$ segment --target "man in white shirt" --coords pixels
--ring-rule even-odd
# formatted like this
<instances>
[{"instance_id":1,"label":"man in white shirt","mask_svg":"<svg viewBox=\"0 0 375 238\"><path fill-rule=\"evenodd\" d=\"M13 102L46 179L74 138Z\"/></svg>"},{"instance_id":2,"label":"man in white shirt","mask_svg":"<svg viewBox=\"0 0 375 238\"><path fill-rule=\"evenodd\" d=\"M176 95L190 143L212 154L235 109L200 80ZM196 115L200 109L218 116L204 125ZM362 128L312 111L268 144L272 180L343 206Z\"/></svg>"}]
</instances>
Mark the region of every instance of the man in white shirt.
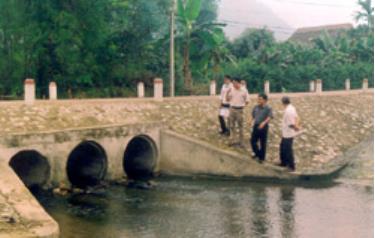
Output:
<instances>
[{"instance_id":1,"label":"man in white shirt","mask_svg":"<svg viewBox=\"0 0 375 238\"><path fill-rule=\"evenodd\" d=\"M218 116L221 129L220 135L221 134L223 134L229 136L230 134L228 118L229 118L229 113L230 105L228 100L227 102L226 96L229 89L233 87L231 80L231 78L229 75L225 75L224 78L224 83L221 89L220 100L221 102L219 112L219 116Z\"/></svg>"},{"instance_id":2,"label":"man in white shirt","mask_svg":"<svg viewBox=\"0 0 375 238\"><path fill-rule=\"evenodd\" d=\"M291 103L289 97L283 97L281 101L285 109L282 122L282 138L280 146L280 159L281 163L279 165L287 168L291 171L295 171L295 165L293 151L293 139L298 133L300 129L298 125L298 116L295 107Z\"/></svg>"},{"instance_id":3,"label":"man in white shirt","mask_svg":"<svg viewBox=\"0 0 375 238\"><path fill-rule=\"evenodd\" d=\"M248 103L248 92L241 87L240 78L233 78L233 87L229 89L226 98L228 102L229 100L230 106L230 112L229 119L231 135L231 146L238 145L243 148L244 147L243 138L243 111L245 107ZM239 134L239 142L234 141L237 134ZM239 132L236 131L236 127L238 127Z\"/></svg>"}]
</instances>

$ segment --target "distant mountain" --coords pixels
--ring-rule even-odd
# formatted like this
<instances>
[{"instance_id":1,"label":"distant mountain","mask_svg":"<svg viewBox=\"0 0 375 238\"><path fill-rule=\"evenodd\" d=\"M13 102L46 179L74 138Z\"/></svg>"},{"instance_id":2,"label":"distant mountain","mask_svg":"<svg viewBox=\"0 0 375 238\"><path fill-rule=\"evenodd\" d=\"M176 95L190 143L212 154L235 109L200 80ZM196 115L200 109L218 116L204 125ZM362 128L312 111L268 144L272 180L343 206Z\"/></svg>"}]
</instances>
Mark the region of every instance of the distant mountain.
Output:
<instances>
[{"instance_id":1,"label":"distant mountain","mask_svg":"<svg viewBox=\"0 0 375 238\"><path fill-rule=\"evenodd\" d=\"M282 41L287 39L295 30L279 17L268 7L259 1L253 0L220 0L219 7L219 21L226 23L225 32L227 36L231 39L238 37L245 29L250 28L261 28L265 27L273 32L275 37L278 41Z\"/></svg>"}]
</instances>

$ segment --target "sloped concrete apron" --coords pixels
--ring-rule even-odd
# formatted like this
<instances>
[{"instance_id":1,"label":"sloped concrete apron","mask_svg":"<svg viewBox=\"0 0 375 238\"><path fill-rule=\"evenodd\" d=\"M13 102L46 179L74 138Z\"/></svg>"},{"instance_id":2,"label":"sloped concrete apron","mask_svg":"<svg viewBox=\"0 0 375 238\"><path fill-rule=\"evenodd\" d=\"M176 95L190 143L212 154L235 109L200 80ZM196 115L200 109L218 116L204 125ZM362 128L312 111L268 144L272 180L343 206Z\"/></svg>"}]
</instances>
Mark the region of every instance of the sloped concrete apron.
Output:
<instances>
[{"instance_id":1,"label":"sloped concrete apron","mask_svg":"<svg viewBox=\"0 0 375 238\"><path fill-rule=\"evenodd\" d=\"M0 182L0 237L23 238L35 237L46 238L55 238L59 237L59 227L56 221L54 221L37 201L10 167L4 163L0 163L0 172L1 170Z\"/></svg>"},{"instance_id":2,"label":"sloped concrete apron","mask_svg":"<svg viewBox=\"0 0 375 238\"><path fill-rule=\"evenodd\" d=\"M219 176L229 178L257 180L262 180L283 181L285 182L309 180L330 179L335 178L340 172L347 165L349 161L341 158L336 158L330 163L326 165L319 171L303 171L291 173L282 168L266 163L260 164L249 157L251 155L243 155L233 152L220 149L205 142L199 141L171 131L161 131L160 136L161 150L160 171L162 174L187 176L191 175L208 177L213 176Z\"/></svg>"}]
</instances>

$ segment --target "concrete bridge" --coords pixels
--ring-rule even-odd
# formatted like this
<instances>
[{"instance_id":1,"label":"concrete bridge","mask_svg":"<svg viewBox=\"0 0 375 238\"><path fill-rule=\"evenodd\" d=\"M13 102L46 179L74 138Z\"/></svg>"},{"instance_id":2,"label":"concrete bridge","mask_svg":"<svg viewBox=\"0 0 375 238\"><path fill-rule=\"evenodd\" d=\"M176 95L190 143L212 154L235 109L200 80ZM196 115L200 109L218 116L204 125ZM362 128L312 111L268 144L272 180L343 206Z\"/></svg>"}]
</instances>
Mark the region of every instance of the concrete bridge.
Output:
<instances>
[{"instance_id":1,"label":"concrete bridge","mask_svg":"<svg viewBox=\"0 0 375 238\"><path fill-rule=\"evenodd\" d=\"M289 182L330 176L335 175L346 162L334 163L325 170L300 174L291 174L271 165L257 163L244 154L223 150L209 143L170 131L166 122L142 122L142 116L138 116L139 122L96 126L76 129L63 129L54 131L17 133L4 134L0 139L0 170L3 176L0 177L0 204L8 204L10 208L14 208L23 217L32 223L39 218L42 225L37 225L33 236L42 237L57 237L58 231L58 225L43 210L28 191L24 185L30 188L35 186L49 188L58 186L62 183L68 186L83 188L100 185L102 181L112 181L127 177L131 179L142 179L150 177L156 173L176 175L201 176L224 176L234 178L244 178L254 180L270 179ZM321 95L313 93L289 94L293 97L309 97L328 95L340 95L356 97L362 93L362 90L346 92L325 92ZM160 113L162 106L175 101L182 104L192 98L180 98L168 99L151 105L151 110ZM86 106L93 110L101 104L103 108L111 103L117 103L118 99L106 100L91 100ZM20 111L37 109L48 103L42 101ZM216 101L216 97L195 97L194 100L200 102L206 100ZM62 100L53 103L70 106L74 101ZM18 106L19 102L8 102L5 109L14 105ZM134 105L144 101L148 101L153 99L132 100ZM348 121L355 121L359 117L355 115ZM282 95L271 94L271 98L277 98ZM367 91L368 95L373 94L372 89ZM192 104L189 109L195 108L197 104ZM15 237L30 237L23 234ZM77 112L73 111L68 116L72 116ZM116 112L123 109L119 107ZM341 113L346 116L346 111ZM120 100L118 104L125 102ZM116 114L105 114L114 116ZM177 110L175 106L172 110Z\"/></svg>"},{"instance_id":2,"label":"concrete bridge","mask_svg":"<svg viewBox=\"0 0 375 238\"><path fill-rule=\"evenodd\" d=\"M0 153L4 163L8 163L28 187L37 186L47 187L56 186L60 183L70 184L76 187L83 188L98 185L101 180L113 180L121 178L126 175L131 178L146 177L151 176L157 169L160 147L160 124L156 123L122 125L93 128L87 128L28 134L13 134L0 139Z\"/></svg>"}]
</instances>

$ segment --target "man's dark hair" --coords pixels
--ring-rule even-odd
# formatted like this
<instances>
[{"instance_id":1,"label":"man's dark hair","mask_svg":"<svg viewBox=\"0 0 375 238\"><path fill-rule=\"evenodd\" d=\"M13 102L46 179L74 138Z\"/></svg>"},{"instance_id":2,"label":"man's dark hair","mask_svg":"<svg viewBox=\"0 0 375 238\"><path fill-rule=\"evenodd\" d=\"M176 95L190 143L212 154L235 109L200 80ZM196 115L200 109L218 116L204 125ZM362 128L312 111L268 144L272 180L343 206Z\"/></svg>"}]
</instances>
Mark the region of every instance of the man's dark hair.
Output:
<instances>
[{"instance_id":1,"label":"man's dark hair","mask_svg":"<svg viewBox=\"0 0 375 238\"><path fill-rule=\"evenodd\" d=\"M239 82L240 84L241 80L241 79L237 77L231 78L234 80L232 81Z\"/></svg>"},{"instance_id":2,"label":"man's dark hair","mask_svg":"<svg viewBox=\"0 0 375 238\"><path fill-rule=\"evenodd\" d=\"M224 75L224 78L232 79L230 75Z\"/></svg>"},{"instance_id":3,"label":"man's dark hair","mask_svg":"<svg viewBox=\"0 0 375 238\"><path fill-rule=\"evenodd\" d=\"M284 105L286 105L290 104L290 98L286 96L284 96L284 98L283 96L281 100Z\"/></svg>"},{"instance_id":4,"label":"man's dark hair","mask_svg":"<svg viewBox=\"0 0 375 238\"><path fill-rule=\"evenodd\" d=\"M257 96L260 97L267 101L268 100L268 96L264 93L261 93Z\"/></svg>"}]
</instances>

